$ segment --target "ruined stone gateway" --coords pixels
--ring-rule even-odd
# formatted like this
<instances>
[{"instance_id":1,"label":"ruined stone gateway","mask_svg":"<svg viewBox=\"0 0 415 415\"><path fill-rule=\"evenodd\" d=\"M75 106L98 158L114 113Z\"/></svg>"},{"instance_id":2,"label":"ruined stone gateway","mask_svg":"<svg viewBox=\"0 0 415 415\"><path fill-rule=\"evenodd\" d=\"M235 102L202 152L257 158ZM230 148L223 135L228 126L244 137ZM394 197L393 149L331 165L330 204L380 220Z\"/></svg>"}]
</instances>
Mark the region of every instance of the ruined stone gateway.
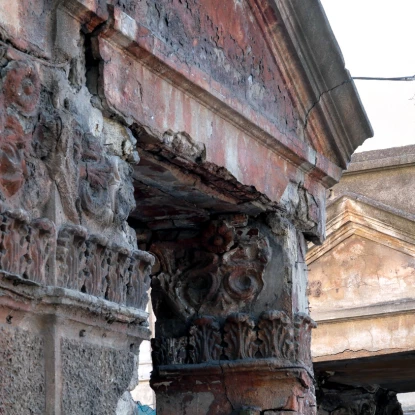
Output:
<instances>
[{"instance_id":1,"label":"ruined stone gateway","mask_svg":"<svg viewBox=\"0 0 415 415\"><path fill-rule=\"evenodd\" d=\"M154 368L151 383L157 395L157 414L273 414L289 411L308 415L316 412L310 350L311 321L307 302L306 239L319 243L324 239L326 189L338 181L355 148L373 134L319 0L0 0L0 414L134 414L129 391L135 387L140 342L150 337L145 310L150 286L157 321L152 343Z\"/></svg>"}]
</instances>

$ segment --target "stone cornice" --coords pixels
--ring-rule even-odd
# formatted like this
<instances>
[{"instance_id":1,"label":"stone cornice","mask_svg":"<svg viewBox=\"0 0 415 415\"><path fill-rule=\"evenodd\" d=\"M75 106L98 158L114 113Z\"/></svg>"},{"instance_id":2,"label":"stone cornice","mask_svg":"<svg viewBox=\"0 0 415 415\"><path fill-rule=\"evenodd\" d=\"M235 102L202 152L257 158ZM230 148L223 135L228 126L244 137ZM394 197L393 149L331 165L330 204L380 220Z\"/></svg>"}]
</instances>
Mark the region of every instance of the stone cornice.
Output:
<instances>
[{"instance_id":1,"label":"stone cornice","mask_svg":"<svg viewBox=\"0 0 415 415\"><path fill-rule=\"evenodd\" d=\"M350 192L346 192L328 203L327 212L327 234L329 235L344 225L345 221L350 218L346 215L352 215L357 222L366 225L371 225L385 233L399 238L399 232L402 239L408 238L408 242L412 242L414 233L415 221L415 216L411 214L371 199L367 197Z\"/></svg>"},{"instance_id":2,"label":"stone cornice","mask_svg":"<svg viewBox=\"0 0 415 415\"><path fill-rule=\"evenodd\" d=\"M30 312L41 315L54 315L68 320L72 320L87 324L93 321L95 326L99 326L112 331L125 331L125 324L129 325L127 331L131 335L139 335L143 338L150 338L150 332L147 321L148 313L138 309L117 304L104 299L69 289L51 286L40 286L28 280L22 279L15 275L0 271L0 295L3 299L3 303L11 310Z\"/></svg>"},{"instance_id":3,"label":"stone cornice","mask_svg":"<svg viewBox=\"0 0 415 415\"><path fill-rule=\"evenodd\" d=\"M377 171L389 171L393 169L399 169L404 168L411 167L415 166L415 152L409 152L402 154L390 154L385 157L373 158L356 157L356 159L352 161L348 169L344 174L346 176L362 174ZM412 148L415 146L408 146Z\"/></svg>"},{"instance_id":4,"label":"stone cornice","mask_svg":"<svg viewBox=\"0 0 415 415\"><path fill-rule=\"evenodd\" d=\"M270 1L252 0L256 4L270 4L274 14L267 13L267 21L273 45L279 50L278 57L282 59L285 76L289 79L297 94L296 99L298 107L302 109L306 128L306 134L316 148L327 146L331 155L342 168L346 168L355 149L367 138L373 136L373 131L361 102L353 80L345 65L341 51L319 0L313 0L306 3L300 0L274 0ZM284 39L280 25L288 34L288 39ZM328 131L327 137L321 137L321 131Z\"/></svg>"},{"instance_id":5,"label":"stone cornice","mask_svg":"<svg viewBox=\"0 0 415 415\"><path fill-rule=\"evenodd\" d=\"M397 301L385 302L373 304L362 307L356 307L344 309L333 309L329 311L321 312L313 312L313 318L317 321L319 325L324 324L336 324L342 321L347 322L353 320L363 320L375 318L380 318L386 315L388 316L406 314L413 314L415 311L415 302L411 297Z\"/></svg>"},{"instance_id":6,"label":"stone cornice","mask_svg":"<svg viewBox=\"0 0 415 415\"><path fill-rule=\"evenodd\" d=\"M319 331L316 331L312 347L313 363L334 360L340 360L352 358L365 357L395 353L400 353L409 351L413 352L413 334L412 329L414 322L414 313L410 308L413 304L406 309L387 312L386 306L384 313L355 316L352 312L348 318L345 314L334 321L319 321Z\"/></svg>"}]
</instances>

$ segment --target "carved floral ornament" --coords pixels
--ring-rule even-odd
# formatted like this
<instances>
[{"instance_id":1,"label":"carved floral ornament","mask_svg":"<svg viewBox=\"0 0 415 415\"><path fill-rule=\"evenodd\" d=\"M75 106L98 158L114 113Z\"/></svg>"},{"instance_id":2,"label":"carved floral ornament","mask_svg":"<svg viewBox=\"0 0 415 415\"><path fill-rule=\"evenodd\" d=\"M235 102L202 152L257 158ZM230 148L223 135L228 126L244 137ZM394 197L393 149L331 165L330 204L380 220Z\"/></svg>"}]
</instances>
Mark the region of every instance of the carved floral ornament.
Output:
<instances>
[{"instance_id":1,"label":"carved floral ornament","mask_svg":"<svg viewBox=\"0 0 415 415\"><path fill-rule=\"evenodd\" d=\"M26 61L11 61L4 71L3 78L4 76L3 89L4 97L6 106L11 106L15 108L25 116L31 116L35 115L39 100L40 92L40 80L37 72L33 65Z\"/></svg>"},{"instance_id":2,"label":"carved floral ornament","mask_svg":"<svg viewBox=\"0 0 415 415\"><path fill-rule=\"evenodd\" d=\"M32 138L32 134L24 131L24 117L31 117L35 115L38 106L40 94L40 81L35 67L27 61L12 61L1 71L2 89L0 96L0 189L6 197L11 197L17 193L22 187L27 176L26 159L28 148Z\"/></svg>"},{"instance_id":3,"label":"carved floral ornament","mask_svg":"<svg viewBox=\"0 0 415 415\"><path fill-rule=\"evenodd\" d=\"M97 235L89 235L85 228L75 225L63 225L56 236L55 224L46 218L30 220L28 213L20 209L13 210L7 209L0 201L0 273L6 274L9 278L23 280L30 284L47 285L55 285L55 277L54 264L56 264L57 286L79 291L115 302L140 309L145 309L148 299L148 291L150 284L150 270L154 263L154 257L145 251L130 250L109 242L107 238Z\"/></svg>"},{"instance_id":4,"label":"carved floral ornament","mask_svg":"<svg viewBox=\"0 0 415 415\"><path fill-rule=\"evenodd\" d=\"M131 250L113 243L101 235L89 235L86 229L77 225L66 225L60 229L57 242L56 257L58 269L58 285L90 294L98 297L102 297L110 301L141 309L145 309L148 299L148 291L150 284L150 270L154 263L154 257L146 252L138 250Z\"/></svg>"},{"instance_id":5,"label":"carved floral ornament","mask_svg":"<svg viewBox=\"0 0 415 415\"><path fill-rule=\"evenodd\" d=\"M235 311L254 300L262 290L264 285L263 274L270 257L270 249L267 239L259 234L258 229L245 226L232 226L223 221L211 221L198 238L185 240L173 243L167 242L155 243L149 250L157 256L160 263L160 271L152 279L152 293L155 311L157 316L159 305L166 301L173 306L174 311L177 315L187 318L198 313L202 314L209 313L225 316L230 312Z\"/></svg>"},{"instance_id":6,"label":"carved floral ornament","mask_svg":"<svg viewBox=\"0 0 415 415\"><path fill-rule=\"evenodd\" d=\"M36 65L25 60L1 61L7 63L0 71L0 272L9 278L25 280L27 284L54 285L80 291L118 303L142 309L146 307L150 282L150 269L155 259L148 253L116 245L101 235L91 235L87 229L80 226L81 222L97 232L103 228L110 234L120 235L122 226L134 204L133 186L129 177L132 167L119 155L114 155L103 146L104 138L87 133L76 112L44 104L40 106L41 84ZM63 210L63 224L58 225L45 218L31 219L41 213L49 201L51 182L56 184ZM26 211L12 207L24 207Z\"/></svg>"},{"instance_id":7,"label":"carved floral ornament","mask_svg":"<svg viewBox=\"0 0 415 415\"><path fill-rule=\"evenodd\" d=\"M79 225L81 213L104 227L112 225L118 226L124 222L135 205L131 180L132 169L128 162L118 156L111 155L104 146L103 137L95 136L86 132L78 119L76 112L40 104L41 83L37 68L30 60L12 60L0 72L0 200L13 197L30 210L34 205L47 203L50 186L52 182L56 183L67 219ZM42 200L34 200L38 197L37 193L42 193Z\"/></svg>"},{"instance_id":8,"label":"carved floral ornament","mask_svg":"<svg viewBox=\"0 0 415 415\"><path fill-rule=\"evenodd\" d=\"M50 258L54 253L55 231L54 223L47 219L40 219L30 220L28 214L24 211L20 209L16 210L8 210L0 202L0 270L24 279L28 279L40 284L48 284L48 262Z\"/></svg>"},{"instance_id":9,"label":"carved floral ornament","mask_svg":"<svg viewBox=\"0 0 415 415\"><path fill-rule=\"evenodd\" d=\"M153 360L154 365L175 365L204 363L209 361L271 358L279 360L282 366L296 364L311 367L310 344L311 330L316 325L306 314L297 314L291 319L284 311L266 311L256 321L248 314L237 311L253 302L264 287L263 275L270 258L270 249L267 239L254 227L247 226L247 221L232 221L231 217L227 219L211 221L202 231L199 237L168 242L154 243L150 249L157 257L159 261L158 271L152 278L152 297L154 310L160 324L172 318L185 323L186 336L176 337L158 337L152 340ZM165 315L167 308L169 315Z\"/></svg>"},{"instance_id":10,"label":"carved floral ornament","mask_svg":"<svg viewBox=\"0 0 415 415\"><path fill-rule=\"evenodd\" d=\"M206 363L211 361L273 358L279 360L282 366L296 364L311 368L312 364L310 351L311 329L316 327L315 323L308 315L301 313L294 315L293 322L285 312L276 310L263 313L256 322L246 313L234 313L228 316L222 326L214 316L199 316L194 319L187 336L176 338L159 337L152 340L152 356L154 365L176 365Z\"/></svg>"}]
</instances>

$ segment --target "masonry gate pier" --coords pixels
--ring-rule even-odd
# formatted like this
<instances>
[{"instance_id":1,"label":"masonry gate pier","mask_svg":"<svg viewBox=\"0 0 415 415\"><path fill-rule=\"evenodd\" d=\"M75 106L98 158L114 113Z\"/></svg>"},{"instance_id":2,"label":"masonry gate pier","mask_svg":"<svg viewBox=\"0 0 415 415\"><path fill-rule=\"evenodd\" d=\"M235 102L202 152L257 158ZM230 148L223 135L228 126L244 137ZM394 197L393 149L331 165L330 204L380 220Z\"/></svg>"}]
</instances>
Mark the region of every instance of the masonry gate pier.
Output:
<instances>
[{"instance_id":1,"label":"masonry gate pier","mask_svg":"<svg viewBox=\"0 0 415 415\"><path fill-rule=\"evenodd\" d=\"M135 387L139 344L150 337L145 309L150 285L157 322L152 341L154 368L151 383L157 395L157 414L266 414L285 413L312 414L316 411L310 350L310 333L315 324L309 316L307 298L306 239L320 244L324 239L326 189L338 181L354 150L373 133L319 1L293 0L33 0L0 1L0 414L135 414L129 390Z\"/></svg>"}]
</instances>

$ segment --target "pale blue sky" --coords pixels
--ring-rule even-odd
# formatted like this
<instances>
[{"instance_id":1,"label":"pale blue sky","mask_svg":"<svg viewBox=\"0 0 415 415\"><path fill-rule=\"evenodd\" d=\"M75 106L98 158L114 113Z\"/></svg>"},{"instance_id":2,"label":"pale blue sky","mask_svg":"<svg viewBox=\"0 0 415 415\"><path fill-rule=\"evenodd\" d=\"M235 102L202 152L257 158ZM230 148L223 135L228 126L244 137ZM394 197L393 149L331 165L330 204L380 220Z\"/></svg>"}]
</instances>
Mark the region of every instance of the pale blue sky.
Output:
<instances>
[{"instance_id":1,"label":"pale blue sky","mask_svg":"<svg viewBox=\"0 0 415 415\"><path fill-rule=\"evenodd\" d=\"M347 67L353 76L389 77L408 76L415 75L414 30L415 0L321 0L335 35L343 52ZM363 151L411 144L415 144L415 82L356 81L357 88L375 132L374 138L367 140L357 151Z\"/></svg>"}]
</instances>

